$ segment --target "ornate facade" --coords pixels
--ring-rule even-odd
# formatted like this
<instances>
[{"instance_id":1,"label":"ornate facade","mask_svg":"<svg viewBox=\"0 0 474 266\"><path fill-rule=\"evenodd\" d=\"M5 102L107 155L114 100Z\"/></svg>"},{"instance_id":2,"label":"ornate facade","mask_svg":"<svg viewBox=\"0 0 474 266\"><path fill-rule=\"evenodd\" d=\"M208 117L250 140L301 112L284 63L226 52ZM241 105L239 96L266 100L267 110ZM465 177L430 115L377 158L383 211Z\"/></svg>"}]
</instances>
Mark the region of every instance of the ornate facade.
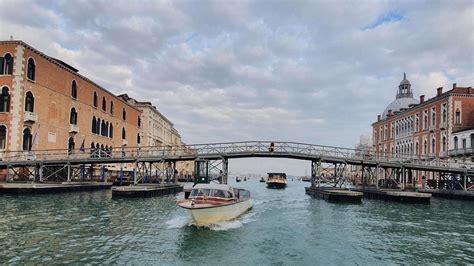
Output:
<instances>
[{"instance_id":1,"label":"ornate facade","mask_svg":"<svg viewBox=\"0 0 474 266\"><path fill-rule=\"evenodd\" d=\"M474 128L474 89L470 87L458 87L455 83L450 91L444 92L442 87L438 88L436 96L425 101L425 96L421 95L419 101L414 100L410 82L405 77L400 84L396 98L385 110L372 125L374 149L378 156L384 156L388 158L399 157L414 157L429 160L435 158L447 158L453 155L455 134Z\"/></svg>"},{"instance_id":2,"label":"ornate facade","mask_svg":"<svg viewBox=\"0 0 474 266\"><path fill-rule=\"evenodd\" d=\"M62 149L69 149L71 153L79 151L83 145L85 149L90 148L107 150L112 147L129 146L138 146L135 137L139 131L139 124L140 110L124 101L86 77L79 74L77 69L58 59L49 56L21 41L0 41L0 87L1 91L0 102L0 151L20 151Z\"/></svg>"}]
</instances>

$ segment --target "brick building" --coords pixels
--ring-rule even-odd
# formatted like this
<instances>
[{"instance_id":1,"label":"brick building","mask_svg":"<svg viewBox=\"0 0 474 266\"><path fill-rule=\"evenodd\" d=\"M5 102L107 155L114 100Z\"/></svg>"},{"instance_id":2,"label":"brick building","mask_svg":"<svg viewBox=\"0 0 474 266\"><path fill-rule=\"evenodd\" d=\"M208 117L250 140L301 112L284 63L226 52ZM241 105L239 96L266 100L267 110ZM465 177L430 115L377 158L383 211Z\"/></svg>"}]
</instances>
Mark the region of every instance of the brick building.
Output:
<instances>
[{"instance_id":1,"label":"brick building","mask_svg":"<svg viewBox=\"0 0 474 266\"><path fill-rule=\"evenodd\" d=\"M448 158L452 154L458 138L457 134L474 129L474 89L470 87L458 87L455 83L449 91L443 92L443 87L437 88L436 96L426 101L424 95L420 96L419 101L413 98L413 94L410 82L404 77L399 86L395 100L387 106L382 115L378 115L377 121L372 124L374 148L378 156L384 156L388 158L399 157L414 157L429 160L435 158ZM474 135L464 136L465 139L474 139ZM466 141L464 146L473 145Z\"/></svg>"},{"instance_id":2,"label":"brick building","mask_svg":"<svg viewBox=\"0 0 474 266\"><path fill-rule=\"evenodd\" d=\"M184 144L178 131L174 128L174 124L161 113L159 111L151 102L141 102L125 94L117 96L123 100L139 109L141 111L140 122L141 126L139 135L137 135L137 141L139 140L141 146L153 146L162 147L171 150L177 147L182 147ZM185 161L183 162L177 162L176 166L179 176L181 177L192 176L194 169L194 163L189 161Z\"/></svg>"},{"instance_id":3,"label":"brick building","mask_svg":"<svg viewBox=\"0 0 474 266\"><path fill-rule=\"evenodd\" d=\"M141 111L85 77L79 74L77 69L58 59L50 57L21 41L0 41L0 151L38 150L53 149L69 149L73 152L79 149L84 141L85 148L93 147L104 149L123 146L138 146L136 137L139 132L139 119Z\"/></svg>"}]
</instances>

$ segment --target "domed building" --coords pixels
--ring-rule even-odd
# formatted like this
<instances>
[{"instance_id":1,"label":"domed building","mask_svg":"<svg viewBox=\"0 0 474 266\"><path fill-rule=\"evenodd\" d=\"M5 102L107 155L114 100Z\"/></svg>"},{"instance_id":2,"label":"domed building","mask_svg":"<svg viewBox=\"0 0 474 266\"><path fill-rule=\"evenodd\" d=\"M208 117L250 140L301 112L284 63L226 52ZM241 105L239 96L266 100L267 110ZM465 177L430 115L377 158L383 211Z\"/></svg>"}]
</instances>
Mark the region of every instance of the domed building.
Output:
<instances>
[{"instance_id":1,"label":"domed building","mask_svg":"<svg viewBox=\"0 0 474 266\"><path fill-rule=\"evenodd\" d=\"M387 106L384 111L382 115L382 119L386 119L389 112L389 111L394 112L399 111L404 108L408 108L413 104L417 104L420 102L419 101L413 98L413 95L410 82L406 78L406 73L404 73L404 77L402 81L400 83L398 91L396 97L396 99Z\"/></svg>"},{"instance_id":2,"label":"domed building","mask_svg":"<svg viewBox=\"0 0 474 266\"><path fill-rule=\"evenodd\" d=\"M372 123L373 131L373 148L378 160L397 160L401 161L422 160L430 161L438 158L445 159L450 157L466 161L474 161L474 86L460 87L454 83L452 89L443 93L443 87L436 88L436 95L432 98L425 100L425 95L420 95L419 100L414 100L410 82L404 77L400 83L395 100L386 107L382 115L378 115L376 122ZM416 183L422 185L423 175L428 183L433 183L440 173L428 173L413 169L408 172L407 179L409 184Z\"/></svg>"}]
</instances>

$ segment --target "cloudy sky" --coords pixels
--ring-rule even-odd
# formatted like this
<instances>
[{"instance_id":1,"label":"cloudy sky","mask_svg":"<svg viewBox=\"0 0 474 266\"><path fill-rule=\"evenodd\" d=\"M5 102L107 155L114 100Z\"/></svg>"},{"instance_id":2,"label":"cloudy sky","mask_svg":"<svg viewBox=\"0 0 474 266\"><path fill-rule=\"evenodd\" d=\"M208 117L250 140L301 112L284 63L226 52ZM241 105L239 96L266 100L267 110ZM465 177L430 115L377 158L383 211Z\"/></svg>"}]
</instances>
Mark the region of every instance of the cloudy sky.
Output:
<instances>
[{"instance_id":1,"label":"cloudy sky","mask_svg":"<svg viewBox=\"0 0 474 266\"><path fill-rule=\"evenodd\" d=\"M79 72L115 93L126 93L140 100L150 100L173 122L186 143L199 143L250 140L268 140L291 141L349 147L353 147L361 134L371 134L371 124L393 99L404 71L410 81L416 98L421 94L433 97L437 87L451 88L453 83L463 86L474 86L474 5L472 0L432 1L302 1L298 0L284 1L223 1L42 1L0 0L0 40L20 39L51 56L58 58L78 68Z\"/></svg>"}]
</instances>

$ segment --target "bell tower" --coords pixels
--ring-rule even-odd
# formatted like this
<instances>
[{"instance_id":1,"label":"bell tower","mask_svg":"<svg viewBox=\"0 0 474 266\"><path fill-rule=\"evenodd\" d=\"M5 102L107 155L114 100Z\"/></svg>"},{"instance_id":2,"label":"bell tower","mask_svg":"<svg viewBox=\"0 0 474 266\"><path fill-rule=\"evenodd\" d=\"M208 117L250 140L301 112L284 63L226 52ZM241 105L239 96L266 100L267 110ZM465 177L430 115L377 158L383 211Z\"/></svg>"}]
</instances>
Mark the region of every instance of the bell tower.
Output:
<instances>
[{"instance_id":1,"label":"bell tower","mask_svg":"<svg viewBox=\"0 0 474 266\"><path fill-rule=\"evenodd\" d=\"M406 79L406 73L404 73L404 77L402 81L400 82L399 89L396 96L397 100L399 98L413 98L413 94L411 90L411 85L409 81L409 80Z\"/></svg>"}]
</instances>

